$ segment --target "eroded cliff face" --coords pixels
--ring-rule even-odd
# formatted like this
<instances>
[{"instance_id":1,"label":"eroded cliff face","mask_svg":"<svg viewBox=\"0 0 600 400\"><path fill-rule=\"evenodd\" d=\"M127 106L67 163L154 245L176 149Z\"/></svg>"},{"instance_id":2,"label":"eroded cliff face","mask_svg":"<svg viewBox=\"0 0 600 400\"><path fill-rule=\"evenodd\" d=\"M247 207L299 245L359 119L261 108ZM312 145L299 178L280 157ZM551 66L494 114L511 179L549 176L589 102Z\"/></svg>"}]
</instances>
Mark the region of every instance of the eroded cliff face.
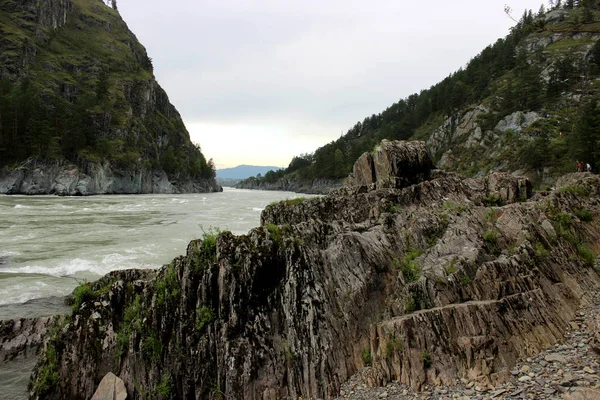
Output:
<instances>
[{"instance_id":1,"label":"eroded cliff face","mask_svg":"<svg viewBox=\"0 0 600 400\"><path fill-rule=\"evenodd\" d=\"M106 162L93 163L87 162L81 167L69 162L46 162L35 160L29 160L17 168L11 170L7 168L0 170L0 194L13 194L42 195L53 194L61 196L81 196L107 194L147 194L151 193L160 194L210 192L219 192L223 190L221 186L217 184L214 178L203 178L176 180L170 180L166 172L159 168L155 169L140 166L125 168Z\"/></svg>"},{"instance_id":2,"label":"eroded cliff face","mask_svg":"<svg viewBox=\"0 0 600 400\"><path fill-rule=\"evenodd\" d=\"M0 12L4 17L0 24L0 194L51 194L78 195L116 193L160 193L209 192L221 190L214 178L214 165L206 160L198 145L193 144L180 115L154 77L151 59L118 12L99 0L28 0L24 1L0 1Z\"/></svg>"},{"instance_id":3,"label":"eroded cliff face","mask_svg":"<svg viewBox=\"0 0 600 400\"><path fill-rule=\"evenodd\" d=\"M402 180L431 161L412 155L393 165L403 165L403 170L396 170L397 186L377 188L377 184L347 187L320 198L277 203L266 208L261 217L261 226L240 237L227 232L190 242L186 255L157 271L119 271L78 289L74 314L58 325L48 342L33 376L31 397L50 399L89 399L103 376L110 370L123 379L132 399L151 397L195 399L225 398L260 399L332 398L338 393L341 383L365 364L372 364L371 383L380 384L395 378L416 388L426 383L450 383L461 377L484 382L502 381L516 361L558 341L588 290L600 288L600 280L592 265L600 242L598 211L599 178L585 173L566 176L562 189L532 196L528 180L498 173L483 179L467 179L437 170L424 171L428 179L418 183ZM387 142L391 154L405 154L414 144Z\"/></svg>"}]
</instances>

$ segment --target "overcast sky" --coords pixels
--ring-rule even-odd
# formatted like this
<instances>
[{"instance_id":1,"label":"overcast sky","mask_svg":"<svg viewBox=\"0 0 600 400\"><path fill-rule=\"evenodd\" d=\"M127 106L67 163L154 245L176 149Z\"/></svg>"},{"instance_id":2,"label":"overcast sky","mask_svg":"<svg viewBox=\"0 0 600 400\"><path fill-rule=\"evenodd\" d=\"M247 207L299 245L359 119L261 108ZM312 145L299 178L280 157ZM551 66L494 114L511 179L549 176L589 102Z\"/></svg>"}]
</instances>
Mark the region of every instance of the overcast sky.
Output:
<instances>
[{"instance_id":1,"label":"overcast sky","mask_svg":"<svg viewBox=\"0 0 600 400\"><path fill-rule=\"evenodd\" d=\"M120 13L153 59L155 75L182 116L193 141L200 144L206 158L213 158L218 169L241 164L287 166L295 154L308 153L337 138L365 116L379 113L396 101L435 84L462 66L487 46L507 35L514 24L504 12L504 4L512 8L514 17L518 19L526 8L538 12L542 0L441 0L419 1L395 0L211 0L117 0Z\"/></svg>"}]
</instances>

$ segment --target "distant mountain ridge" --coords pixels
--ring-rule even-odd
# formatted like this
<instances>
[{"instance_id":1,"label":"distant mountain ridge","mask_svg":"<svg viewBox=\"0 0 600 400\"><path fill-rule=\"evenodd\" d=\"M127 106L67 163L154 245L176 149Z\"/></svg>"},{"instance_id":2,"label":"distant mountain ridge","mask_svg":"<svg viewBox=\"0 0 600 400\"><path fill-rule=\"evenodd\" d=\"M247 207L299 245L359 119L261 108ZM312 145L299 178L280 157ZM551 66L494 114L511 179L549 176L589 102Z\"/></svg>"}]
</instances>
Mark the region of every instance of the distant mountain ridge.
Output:
<instances>
[{"instance_id":1,"label":"distant mountain ridge","mask_svg":"<svg viewBox=\"0 0 600 400\"><path fill-rule=\"evenodd\" d=\"M276 171L282 168L281 167L273 166L261 166L247 165L243 164L232 168L217 169L216 174L216 179L246 179L250 177L256 176L258 174L264 175L269 171Z\"/></svg>"}]
</instances>

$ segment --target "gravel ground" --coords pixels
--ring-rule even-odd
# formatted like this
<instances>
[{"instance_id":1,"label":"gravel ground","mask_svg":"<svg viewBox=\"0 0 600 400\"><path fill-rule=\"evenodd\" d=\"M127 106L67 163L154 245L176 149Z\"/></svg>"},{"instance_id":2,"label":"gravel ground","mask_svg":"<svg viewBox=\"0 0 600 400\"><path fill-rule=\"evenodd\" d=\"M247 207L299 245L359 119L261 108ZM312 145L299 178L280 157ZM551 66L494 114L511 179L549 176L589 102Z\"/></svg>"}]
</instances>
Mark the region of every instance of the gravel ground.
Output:
<instances>
[{"instance_id":1,"label":"gravel ground","mask_svg":"<svg viewBox=\"0 0 600 400\"><path fill-rule=\"evenodd\" d=\"M391 382L386 387L369 388L363 375L367 369L356 374L342 386L341 393L337 399L359 400L368 399L434 399L438 400L449 399L471 400L482 399L560 399L585 400L600 400L600 349L595 350L594 333L587 322L596 320L600 313L600 292L593 294L591 302L580 309L565 336L563 342L545 350L534 357L523 360L511 371L512 377L509 382L493 387L483 387L467 380L460 380L454 387L425 387L423 391L417 392L398 382Z\"/></svg>"}]
</instances>

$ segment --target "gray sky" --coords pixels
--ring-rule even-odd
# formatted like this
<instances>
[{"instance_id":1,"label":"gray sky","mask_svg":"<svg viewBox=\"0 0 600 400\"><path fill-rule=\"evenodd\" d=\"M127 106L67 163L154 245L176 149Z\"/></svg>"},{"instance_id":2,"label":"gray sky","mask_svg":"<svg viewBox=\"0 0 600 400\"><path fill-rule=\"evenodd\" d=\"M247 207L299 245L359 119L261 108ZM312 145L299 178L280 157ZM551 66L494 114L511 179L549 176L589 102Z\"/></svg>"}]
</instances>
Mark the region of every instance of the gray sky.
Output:
<instances>
[{"instance_id":1,"label":"gray sky","mask_svg":"<svg viewBox=\"0 0 600 400\"><path fill-rule=\"evenodd\" d=\"M526 8L537 12L543 0L432 0L428 1L376 0L277 0L195 0L118 0L120 13L146 49L153 62L157 79L181 114L194 142L200 144L206 157L213 158L218 168L230 167L242 164L287 166L294 155L310 152L338 137L366 116L379 113L396 101L435 84L462 66L487 46L507 35L514 24L504 13L504 4L512 7L514 17L518 19Z\"/></svg>"}]
</instances>

